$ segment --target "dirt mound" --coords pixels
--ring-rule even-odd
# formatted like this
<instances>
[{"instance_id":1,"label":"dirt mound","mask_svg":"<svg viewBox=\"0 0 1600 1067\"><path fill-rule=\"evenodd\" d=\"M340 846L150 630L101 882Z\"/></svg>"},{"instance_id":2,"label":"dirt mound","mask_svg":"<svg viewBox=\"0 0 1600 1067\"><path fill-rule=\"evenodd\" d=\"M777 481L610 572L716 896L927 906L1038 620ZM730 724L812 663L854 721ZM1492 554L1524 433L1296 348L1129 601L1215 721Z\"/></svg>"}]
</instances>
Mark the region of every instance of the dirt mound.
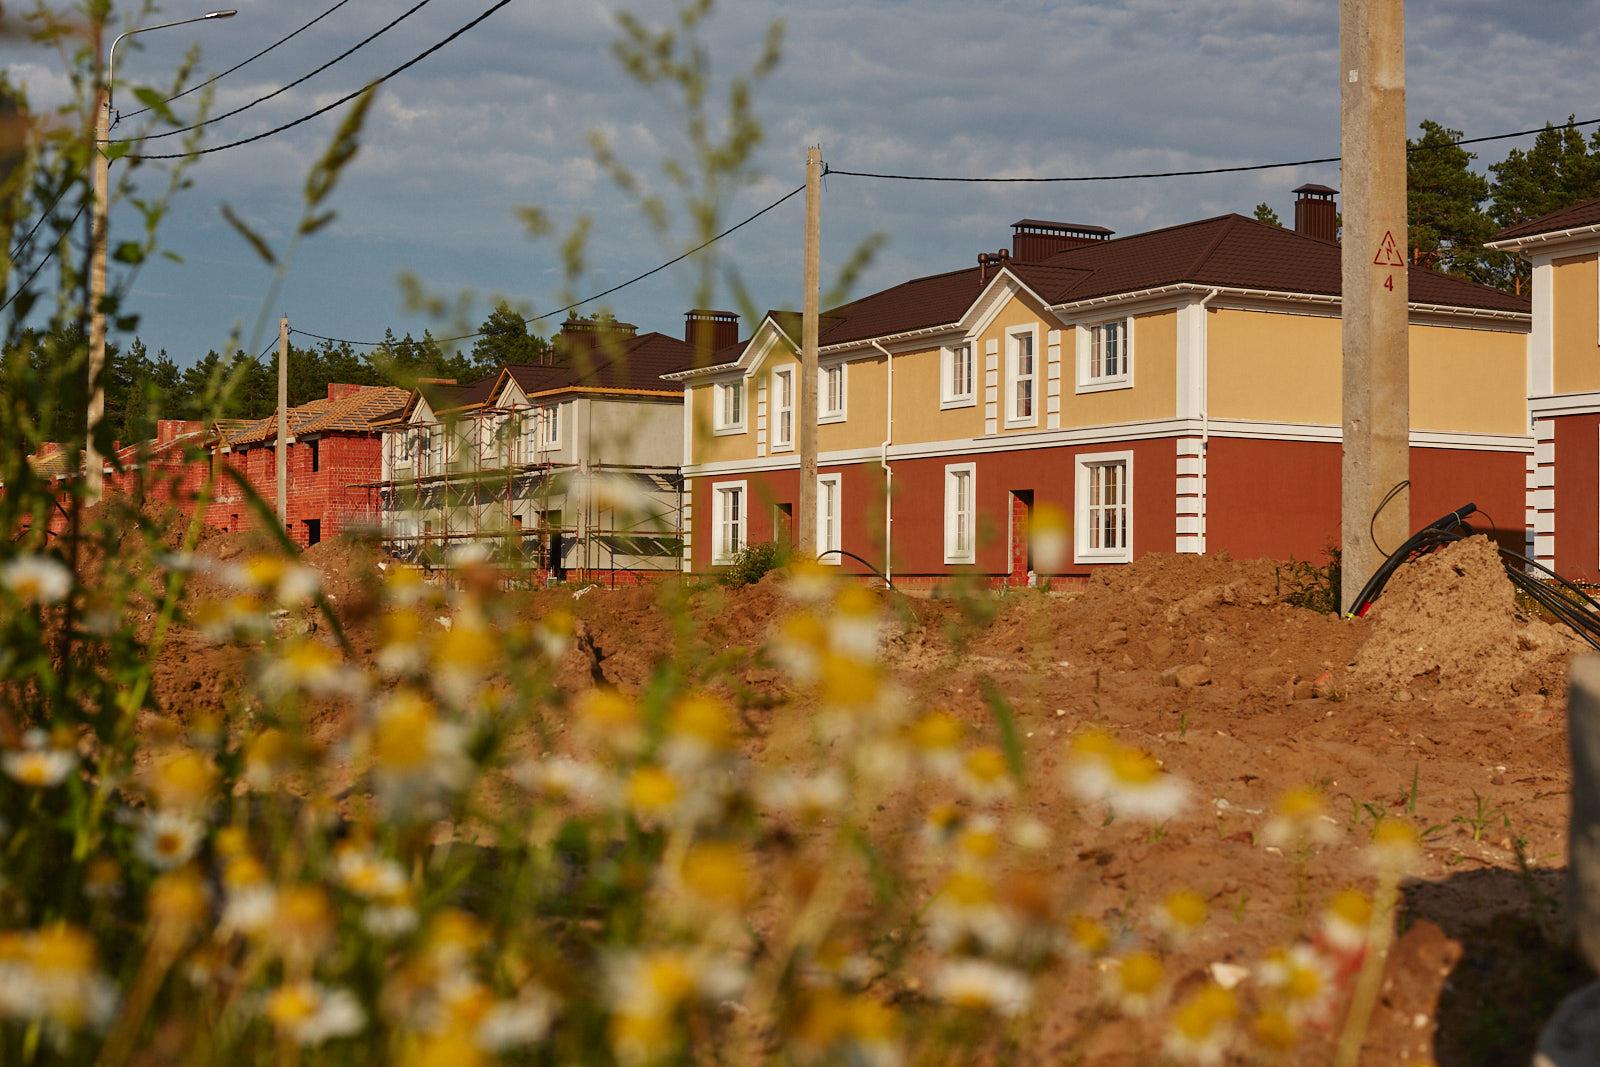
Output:
<instances>
[{"instance_id":1,"label":"dirt mound","mask_svg":"<svg viewBox=\"0 0 1600 1067\"><path fill-rule=\"evenodd\" d=\"M303 561L314 568L320 576L322 588L334 602L340 603L353 601L369 593L371 583L383 574L377 567L385 558L370 541L341 536L322 541L301 553Z\"/></svg>"},{"instance_id":2,"label":"dirt mound","mask_svg":"<svg viewBox=\"0 0 1600 1067\"><path fill-rule=\"evenodd\" d=\"M1433 694L1474 706L1503 704L1512 696L1563 695L1569 658L1582 644L1567 631L1547 623L1519 602L1492 541L1475 535L1399 569L1369 613L1370 636L1360 650L1350 675L1352 685L1373 689Z\"/></svg>"}]
</instances>

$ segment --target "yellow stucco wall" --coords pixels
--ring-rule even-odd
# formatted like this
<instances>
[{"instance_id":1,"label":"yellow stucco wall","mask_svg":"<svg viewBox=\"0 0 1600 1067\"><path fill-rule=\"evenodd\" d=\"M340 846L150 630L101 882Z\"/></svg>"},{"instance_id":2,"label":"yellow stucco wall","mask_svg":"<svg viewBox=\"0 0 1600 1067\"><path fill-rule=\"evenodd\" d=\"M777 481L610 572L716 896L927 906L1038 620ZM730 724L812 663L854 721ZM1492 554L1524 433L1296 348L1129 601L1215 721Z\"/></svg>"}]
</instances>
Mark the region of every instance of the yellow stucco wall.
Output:
<instances>
[{"instance_id":1,"label":"yellow stucco wall","mask_svg":"<svg viewBox=\"0 0 1600 1067\"><path fill-rule=\"evenodd\" d=\"M690 392L691 398L693 445L691 454L695 463L708 463L752 459L756 457L755 406L753 383L747 382L745 433L722 435L712 433L714 392L712 381L695 382Z\"/></svg>"},{"instance_id":2,"label":"yellow stucco wall","mask_svg":"<svg viewBox=\"0 0 1600 1067\"><path fill-rule=\"evenodd\" d=\"M1341 339L1339 318L1236 309L1208 310L1209 413L1212 418L1329 425L1341 424ZM1526 334L1521 332L1413 324L1410 328L1412 426L1422 430L1511 434L1525 433Z\"/></svg>"},{"instance_id":3,"label":"yellow stucco wall","mask_svg":"<svg viewBox=\"0 0 1600 1067\"><path fill-rule=\"evenodd\" d=\"M895 416L893 431L896 442L932 442L977 437L984 433L983 404L983 358L980 350L974 356L976 401L973 405L941 410L942 371L941 366L942 348L935 346L923 350L896 354L894 362Z\"/></svg>"},{"instance_id":4,"label":"yellow stucco wall","mask_svg":"<svg viewBox=\"0 0 1600 1067\"><path fill-rule=\"evenodd\" d=\"M1600 318L1600 295L1597 291L1597 271L1600 261L1594 253L1583 256L1555 260L1552 265L1552 294L1554 317L1552 336L1553 392L1560 393L1600 390L1600 343L1597 339L1597 322Z\"/></svg>"},{"instance_id":5,"label":"yellow stucco wall","mask_svg":"<svg viewBox=\"0 0 1600 1067\"><path fill-rule=\"evenodd\" d=\"M980 433L986 399L987 362L990 343L995 345L998 387L996 420L998 430L1001 434L1034 432L1047 426L1047 379L1048 333L1055 320L1030 299L1019 294L1010 298L975 340L975 361ZM1007 354L1007 335L1011 330L1030 326L1036 329L1035 352L1036 375L1035 390L1035 418L1030 424L1008 428L1006 424L1007 398L1010 387Z\"/></svg>"},{"instance_id":6,"label":"yellow stucco wall","mask_svg":"<svg viewBox=\"0 0 1600 1067\"><path fill-rule=\"evenodd\" d=\"M885 373L883 357L855 359L848 363L846 386L846 418L843 422L821 423L818 428L818 450L822 453L879 446L882 442L885 410ZM760 365L753 380L766 387L770 401L772 394L772 371L793 365L797 390L799 379L798 359L786 348L779 350L775 349ZM768 427L773 426L769 413Z\"/></svg>"},{"instance_id":7,"label":"yellow stucco wall","mask_svg":"<svg viewBox=\"0 0 1600 1067\"><path fill-rule=\"evenodd\" d=\"M1170 310L1134 316L1132 339L1133 388L1077 394L1075 390L1077 368L1076 329L1062 332L1062 369L1063 425L1073 427L1091 426L1175 417L1177 409L1176 371L1177 312Z\"/></svg>"}]
</instances>

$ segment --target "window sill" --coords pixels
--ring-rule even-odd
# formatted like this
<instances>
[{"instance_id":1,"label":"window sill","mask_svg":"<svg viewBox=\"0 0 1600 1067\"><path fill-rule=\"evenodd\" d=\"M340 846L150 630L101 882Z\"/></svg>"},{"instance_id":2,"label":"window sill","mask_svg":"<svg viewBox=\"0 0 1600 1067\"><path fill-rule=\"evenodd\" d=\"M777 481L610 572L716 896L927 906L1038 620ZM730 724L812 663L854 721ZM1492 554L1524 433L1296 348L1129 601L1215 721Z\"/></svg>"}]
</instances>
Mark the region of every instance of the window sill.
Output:
<instances>
[{"instance_id":1,"label":"window sill","mask_svg":"<svg viewBox=\"0 0 1600 1067\"><path fill-rule=\"evenodd\" d=\"M972 566L975 562L975 557L970 555L955 557L948 555L944 556L944 564L952 566Z\"/></svg>"},{"instance_id":2,"label":"window sill","mask_svg":"<svg viewBox=\"0 0 1600 1067\"><path fill-rule=\"evenodd\" d=\"M784 444L771 444L768 450L772 453L789 453L794 451L796 446L792 441Z\"/></svg>"},{"instance_id":3,"label":"window sill","mask_svg":"<svg viewBox=\"0 0 1600 1067\"><path fill-rule=\"evenodd\" d=\"M847 417L845 413L830 414L820 415L817 420L819 425L837 424L847 422Z\"/></svg>"},{"instance_id":4,"label":"window sill","mask_svg":"<svg viewBox=\"0 0 1600 1067\"><path fill-rule=\"evenodd\" d=\"M1096 380L1078 383L1075 388L1076 393L1081 394L1131 389L1134 384L1130 376L1118 377L1120 378Z\"/></svg>"},{"instance_id":5,"label":"window sill","mask_svg":"<svg viewBox=\"0 0 1600 1067\"><path fill-rule=\"evenodd\" d=\"M958 398L941 399L940 406L940 410L949 410L976 407L977 402L975 395Z\"/></svg>"},{"instance_id":6,"label":"window sill","mask_svg":"<svg viewBox=\"0 0 1600 1067\"><path fill-rule=\"evenodd\" d=\"M729 436L742 434L747 432L745 423L733 426L713 426L713 434L716 436Z\"/></svg>"},{"instance_id":7,"label":"window sill","mask_svg":"<svg viewBox=\"0 0 1600 1067\"><path fill-rule=\"evenodd\" d=\"M1074 563L1079 564L1127 564L1132 562L1132 552L1128 550L1106 551L1092 551L1074 550Z\"/></svg>"},{"instance_id":8,"label":"window sill","mask_svg":"<svg viewBox=\"0 0 1600 1067\"><path fill-rule=\"evenodd\" d=\"M1039 424L1037 416L1023 419L1015 419L1007 418L1003 424L1003 428L1008 429L1036 429Z\"/></svg>"}]
</instances>

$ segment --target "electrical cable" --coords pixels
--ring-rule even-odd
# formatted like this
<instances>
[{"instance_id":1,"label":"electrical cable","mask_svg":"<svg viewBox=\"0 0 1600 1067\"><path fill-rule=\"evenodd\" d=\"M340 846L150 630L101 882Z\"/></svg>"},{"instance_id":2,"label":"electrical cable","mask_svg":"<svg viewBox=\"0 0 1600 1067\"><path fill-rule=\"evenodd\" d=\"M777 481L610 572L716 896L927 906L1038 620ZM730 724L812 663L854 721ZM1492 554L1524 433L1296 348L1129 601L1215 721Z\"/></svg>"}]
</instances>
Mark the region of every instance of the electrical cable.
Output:
<instances>
[{"instance_id":1,"label":"electrical cable","mask_svg":"<svg viewBox=\"0 0 1600 1067\"><path fill-rule=\"evenodd\" d=\"M1075 183L1200 176L1252 172L1341 162L1341 156L1335 156L1308 159L1178 170L1110 174L1039 177L923 175L834 169L825 165L824 174L907 181L958 183ZM1547 129L1576 129L1600 124L1600 118L1511 132L1461 139L1439 144L1407 144L1408 152L1483 143L1538 134Z\"/></svg>"},{"instance_id":2,"label":"electrical cable","mask_svg":"<svg viewBox=\"0 0 1600 1067\"><path fill-rule=\"evenodd\" d=\"M778 207L804 190L806 185L802 184L770 204L678 256L612 287L557 309L521 320L527 325L565 313L614 293L645 279L684 260L726 237ZM366 347L379 347L388 341L363 341L324 335L291 327L290 333L332 343ZM436 339L434 343L443 344L472 339L484 335L485 330L472 333Z\"/></svg>"},{"instance_id":3,"label":"electrical cable","mask_svg":"<svg viewBox=\"0 0 1600 1067\"><path fill-rule=\"evenodd\" d=\"M73 182L67 184L42 213L34 225L11 252L10 259L14 261L19 254L25 249L40 228L52 215L56 207L71 189L77 184Z\"/></svg>"},{"instance_id":4,"label":"electrical cable","mask_svg":"<svg viewBox=\"0 0 1600 1067\"><path fill-rule=\"evenodd\" d=\"M1375 526L1376 521L1383 511L1398 493L1411 484L1410 478L1406 478L1399 482L1386 494L1373 513L1369 521L1369 537L1373 545L1381 555L1387 557L1390 553L1382 548L1376 539Z\"/></svg>"},{"instance_id":5,"label":"electrical cable","mask_svg":"<svg viewBox=\"0 0 1600 1067\"><path fill-rule=\"evenodd\" d=\"M469 22L416 56L357 90L351 92L330 103L292 121L251 136L222 144L183 152L160 154L129 154L126 158L133 160L185 159L211 154L262 140L302 124L342 105L398 75L449 44L509 4L512 0L500 0Z\"/></svg>"},{"instance_id":6,"label":"electrical cable","mask_svg":"<svg viewBox=\"0 0 1600 1067\"><path fill-rule=\"evenodd\" d=\"M161 102L169 103L209 86L224 77L235 72L272 51L302 33L350 2L350 0L338 0L332 6L291 32L251 56L207 79L166 98ZM152 109L148 106L123 116L131 119Z\"/></svg>"},{"instance_id":7,"label":"electrical cable","mask_svg":"<svg viewBox=\"0 0 1600 1067\"><path fill-rule=\"evenodd\" d=\"M146 135L140 138L124 139L110 143L133 143L159 139L197 130L241 113L294 88L346 58L379 37L428 4L432 0L419 0L414 5L374 32L348 49L299 78L245 104L188 126Z\"/></svg>"},{"instance_id":8,"label":"electrical cable","mask_svg":"<svg viewBox=\"0 0 1600 1067\"><path fill-rule=\"evenodd\" d=\"M5 300L0 306L0 311L4 311L27 287L34 279L48 262L54 257L57 245L52 245L50 249L29 274ZM63 229L63 232L69 231L82 215L88 204L86 200Z\"/></svg>"}]
</instances>

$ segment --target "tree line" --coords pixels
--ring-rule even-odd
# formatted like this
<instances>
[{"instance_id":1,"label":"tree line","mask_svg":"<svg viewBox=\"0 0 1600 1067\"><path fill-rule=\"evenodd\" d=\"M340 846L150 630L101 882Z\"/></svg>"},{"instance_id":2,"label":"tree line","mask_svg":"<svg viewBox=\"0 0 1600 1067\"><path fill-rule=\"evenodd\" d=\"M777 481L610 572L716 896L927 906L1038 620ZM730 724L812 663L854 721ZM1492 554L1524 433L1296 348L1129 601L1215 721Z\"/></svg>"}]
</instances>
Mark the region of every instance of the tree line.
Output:
<instances>
[{"instance_id":1,"label":"tree line","mask_svg":"<svg viewBox=\"0 0 1600 1067\"><path fill-rule=\"evenodd\" d=\"M1427 119L1420 123L1418 137L1408 140L1408 229L1410 260L1416 265L1516 293L1528 292L1528 267L1519 257L1483 247L1500 229L1600 196L1600 127L1586 138L1571 115L1565 125L1547 124L1528 149L1513 148L1502 161L1489 165L1485 174L1473 168L1478 155L1455 143L1464 133ZM1281 226L1280 218L1265 202L1256 207L1257 219Z\"/></svg>"}]
</instances>

